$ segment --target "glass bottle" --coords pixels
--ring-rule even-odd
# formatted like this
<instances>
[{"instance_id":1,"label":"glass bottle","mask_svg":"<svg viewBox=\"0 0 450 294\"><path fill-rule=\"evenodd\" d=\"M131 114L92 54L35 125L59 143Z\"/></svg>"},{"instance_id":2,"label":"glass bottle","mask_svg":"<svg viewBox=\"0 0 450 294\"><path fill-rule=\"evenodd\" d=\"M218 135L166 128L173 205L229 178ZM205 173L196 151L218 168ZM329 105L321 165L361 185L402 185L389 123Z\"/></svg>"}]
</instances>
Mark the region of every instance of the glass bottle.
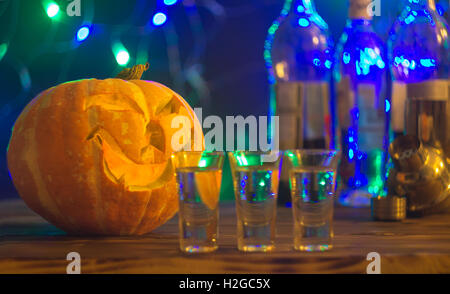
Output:
<instances>
[{"instance_id":1,"label":"glass bottle","mask_svg":"<svg viewBox=\"0 0 450 294\"><path fill-rule=\"evenodd\" d=\"M407 104L407 84L444 80L449 80L450 46L448 32L448 25L443 17L437 12L435 0L404 0L403 10L391 29L388 42L389 64L393 80L392 87L392 113L391 130L397 135L408 132L407 121L416 115L408 115ZM435 108L433 117L445 116L445 101L435 102L428 101L417 104L414 106L422 109L424 113L429 113ZM448 129L450 131L450 119L447 119ZM447 114L450 109L447 101ZM436 113L440 108L442 115Z\"/></svg>"},{"instance_id":2,"label":"glass bottle","mask_svg":"<svg viewBox=\"0 0 450 294\"><path fill-rule=\"evenodd\" d=\"M407 134L417 136L423 145L435 148L446 155L447 167L450 168L450 100L449 93L450 89L449 74L450 48L447 22L438 14L434 0L404 0L404 9L392 28L389 38L389 62L393 79L392 88L392 117L391 128L394 134Z\"/></svg>"},{"instance_id":3,"label":"glass bottle","mask_svg":"<svg viewBox=\"0 0 450 294\"><path fill-rule=\"evenodd\" d=\"M280 16L270 27L266 42L264 55L269 74L269 80L271 87L270 114L279 116L279 145L281 150L305 148L334 148L333 118L334 114L330 91L331 72L333 57L333 44L329 35L328 26L317 12L313 0L286 0ZM289 188L286 163L280 177L280 200L288 202Z\"/></svg>"},{"instance_id":4,"label":"glass bottle","mask_svg":"<svg viewBox=\"0 0 450 294\"><path fill-rule=\"evenodd\" d=\"M342 205L356 207L369 206L371 197L383 192L386 173L387 144L388 140L386 122L387 124L387 60L385 44L373 29L372 22L373 14L370 8L372 0L350 0L349 15L346 27L336 49L336 64L333 75L337 86L338 132L340 147L342 151L342 158L339 172L340 178L339 201Z\"/></svg>"}]
</instances>

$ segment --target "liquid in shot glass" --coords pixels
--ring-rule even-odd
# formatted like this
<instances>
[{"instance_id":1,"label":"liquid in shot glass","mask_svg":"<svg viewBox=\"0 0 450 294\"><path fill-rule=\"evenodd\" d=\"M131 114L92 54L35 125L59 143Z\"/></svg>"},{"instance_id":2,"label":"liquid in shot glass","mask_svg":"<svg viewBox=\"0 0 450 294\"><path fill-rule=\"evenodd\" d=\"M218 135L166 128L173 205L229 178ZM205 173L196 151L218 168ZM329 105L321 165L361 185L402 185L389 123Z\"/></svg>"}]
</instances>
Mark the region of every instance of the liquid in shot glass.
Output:
<instances>
[{"instance_id":1,"label":"liquid in shot glass","mask_svg":"<svg viewBox=\"0 0 450 294\"><path fill-rule=\"evenodd\" d=\"M275 237L276 211L278 191L279 175L281 161L281 157L279 152L274 153L273 161L266 161L263 152L238 151L229 153L233 179L233 183L236 203L237 221L237 243L239 251L252 252L265 252L273 250L275 246Z\"/></svg>"},{"instance_id":2,"label":"liquid in shot glass","mask_svg":"<svg viewBox=\"0 0 450 294\"><path fill-rule=\"evenodd\" d=\"M289 172L291 191L293 219L294 219L294 249L301 251L324 251L332 248L333 232L333 207L336 188L337 170L340 155L339 152L331 150L290 150L285 152L289 161Z\"/></svg>"},{"instance_id":3,"label":"liquid in shot glass","mask_svg":"<svg viewBox=\"0 0 450 294\"><path fill-rule=\"evenodd\" d=\"M219 211L218 207L222 175L222 169L224 157L224 152L178 152L173 154L172 159L176 169L176 177L178 185L179 205L179 228L180 250L187 253L198 253L215 251L218 247L217 243L218 233L218 217Z\"/></svg>"}]
</instances>

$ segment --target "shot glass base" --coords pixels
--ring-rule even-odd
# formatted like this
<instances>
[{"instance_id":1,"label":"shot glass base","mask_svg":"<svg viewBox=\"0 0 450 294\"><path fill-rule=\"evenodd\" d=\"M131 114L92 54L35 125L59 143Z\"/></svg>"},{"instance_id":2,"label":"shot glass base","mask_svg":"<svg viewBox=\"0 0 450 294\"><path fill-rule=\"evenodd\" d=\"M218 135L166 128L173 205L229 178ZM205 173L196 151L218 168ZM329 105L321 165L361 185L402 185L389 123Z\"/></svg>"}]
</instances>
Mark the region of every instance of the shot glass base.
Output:
<instances>
[{"instance_id":1,"label":"shot glass base","mask_svg":"<svg viewBox=\"0 0 450 294\"><path fill-rule=\"evenodd\" d=\"M316 252L325 251L329 250L333 248L333 245L331 244L319 244L309 245L305 245L301 244L303 245L298 245L294 246L294 249L298 251L311 252Z\"/></svg>"},{"instance_id":2,"label":"shot glass base","mask_svg":"<svg viewBox=\"0 0 450 294\"><path fill-rule=\"evenodd\" d=\"M185 253L191 254L200 253L208 253L216 251L218 248L218 246L195 246L192 245L188 246L184 246L180 247L180 250Z\"/></svg>"},{"instance_id":3,"label":"shot glass base","mask_svg":"<svg viewBox=\"0 0 450 294\"><path fill-rule=\"evenodd\" d=\"M275 246L273 245L243 245L238 247L239 250L245 252L269 252L273 250L274 250Z\"/></svg>"}]
</instances>

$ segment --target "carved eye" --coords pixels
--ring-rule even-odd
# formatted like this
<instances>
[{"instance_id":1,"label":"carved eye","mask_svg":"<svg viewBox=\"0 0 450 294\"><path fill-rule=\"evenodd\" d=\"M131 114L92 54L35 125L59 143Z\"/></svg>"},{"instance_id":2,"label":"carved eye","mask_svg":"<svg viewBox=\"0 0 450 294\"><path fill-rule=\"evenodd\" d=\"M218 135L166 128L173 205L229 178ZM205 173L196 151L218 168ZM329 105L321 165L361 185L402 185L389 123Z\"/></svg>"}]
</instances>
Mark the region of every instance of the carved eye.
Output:
<instances>
[{"instance_id":1,"label":"carved eye","mask_svg":"<svg viewBox=\"0 0 450 294\"><path fill-rule=\"evenodd\" d=\"M92 107L97 106L102 109L112 111L134 111L141 114L147 123L150 118L150 114L144 94L137 86L131 83L123 82L125 85L117 86L117 82L115 83L110 80L106 80L102 81L99 81L93 92L85 99L85 111Z\"/></svg>"}]
</instances>

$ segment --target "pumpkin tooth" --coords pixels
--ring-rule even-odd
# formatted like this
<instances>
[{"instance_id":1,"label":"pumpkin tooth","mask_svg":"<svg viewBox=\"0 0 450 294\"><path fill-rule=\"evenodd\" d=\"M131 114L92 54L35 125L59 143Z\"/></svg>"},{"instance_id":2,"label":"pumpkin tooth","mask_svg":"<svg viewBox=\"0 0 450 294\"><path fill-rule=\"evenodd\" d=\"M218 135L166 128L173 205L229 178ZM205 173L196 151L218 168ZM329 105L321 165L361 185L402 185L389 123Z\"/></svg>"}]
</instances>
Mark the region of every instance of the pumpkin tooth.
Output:
<instances>
[{"instance_id":1,"label":"pumpkin tooth","mask_svg":"<svg viewBox=\"0 0 450 294\"><path fill-rule=\"evenodd\" d=\"M164 130L159 123L155 122L156 121L152 121L147 125L146 130L146 134L148 135L149 139L149 144L153 146L157 149L162 152L166 149L165 146L165 135Z\"/></svg>"},{"instance_id":2,"label":"pumpkin tooth","mask_svg":"<svg viewBox=\"0 0 450 294\"><path fill-rule=\"evenodd\" d=\"M93 128L90 132L86 138L87 141L91 140L96 135L100 128L100 126L97 126Z\"/></svg>"},{"instance_id":3,"label":"pumpkin tooth","mask_svg":"<svg viewBox=\"0 0 450 294\"><path fill-rule=\"evenodd\" d=\"M104 159L103 161L103 170L105 175L109 180L115 184L119 184L118 181L111 171L106 161Z\"/></svg>"},{"instance_id":4,"label":"pumpkin tooth","mask_svg":"<svg viewBox=\"0 0 450 294\"><path fill-rule=\"evenodd\" d=\"M130 191L138 192L139 191L146 191L158 188L164 186L170 179L174 177L174 170L170 159L170 157L165 166L165 169L157 179L151 183L141 186L136 185L134 186L129 186L126 188Z\"/></svg>"},{"instance_id":5,"label":"pumpkin tooth","mask_svg":"<svg viewBox=\"0 0 450 294\"><path fill-rule=\"evenodd\" d=\"M139 163L135 162L124 154L118 146L115 146L114 138L110 137L108 133L101 129L98 134L102 133L102 137L103 141L101 145L103 153L104 166L108 167L105 173L112 177L114 182L122 185L127 188L131 186L141 186L146 187L150 185L153 187L154 183L159 179L164 172L165 166L168 164L166 159L159 163Z\"/></svg>"},{"instance_id":6,"label":"pumpkin tooth","mask_svg":"<svg viewBox=\"0 0 450 294\"><path fill-rule=\"evenodd\" d=\"M164 152L161 151L155 147L151 145L142 148L141 153L141 159L143 163L161 163L165 160L164 157Z\"/></svg>"},{"instance_id":7,"label":"pumpkin tooth","mask_svg":"<svg viewBox=\"0 0 450 294\"><path fill-rule=\"evenodd\" d=\"M166 101L162 101L162 103L158 105L157 109L155 111L155 115L161 115L167 113L172 113L172 104L173 96L170 96Z\"/></svg>"},{"instance_id":8,"label":"pumpkin tooth","mask_svg":"<svg viewBox=\"0 0 450 294\"><path fill-rule=\"evenodd\" d=\"M124 186L124 187L126 186L125 175L124 173L123 175L121 175L117 182L118 182L120 186Z\"/></svg>"},{"instance_id":9,"label":"pumpkin tooth","mask_svg":"<svg viewBox=\"0 0 450 294\"><path fill-rule=\"evenodd\" d=\"M140 156L143 162L149 162L149 163L154 161L155 160L154 151L153 149L149 148L151 146L147 146L143 148L142 148L140 152Z\"/></svg>"},{"instance_id":10,"label":"pumpkin tooth","mask_svg":"<svg viewBox=\"0 0 450 294\"><path fill-rule=\"evenodd\" d=\"M139 162L136 162L129 158L124 151L117 142L117 140L106 130L102 127L100 126L96 126L98 127L94 127L95 132L93 131L90 132L91 136L88 136L89 140L96 138L101 147L104 145L104 141L105 143L106 141L109 146L115 153L120 154L127 158L128 160L132 161L136 164L139 164Z\"/></svg>"}]
</instances>

